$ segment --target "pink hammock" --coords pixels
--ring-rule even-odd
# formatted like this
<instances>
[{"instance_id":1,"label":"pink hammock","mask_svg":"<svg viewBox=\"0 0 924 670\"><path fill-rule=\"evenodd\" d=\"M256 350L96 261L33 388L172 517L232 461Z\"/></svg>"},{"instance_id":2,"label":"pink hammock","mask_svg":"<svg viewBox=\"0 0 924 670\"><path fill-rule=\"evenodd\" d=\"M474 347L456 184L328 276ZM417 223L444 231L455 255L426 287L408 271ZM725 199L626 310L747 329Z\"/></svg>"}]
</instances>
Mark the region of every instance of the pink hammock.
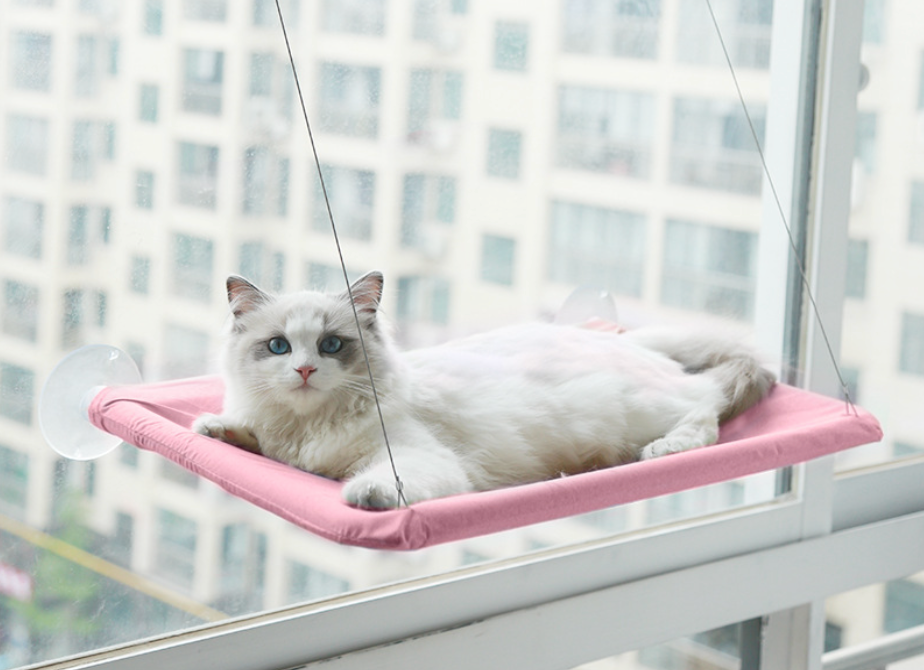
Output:
<instances>
[{"instance_id":1,"label":"pink hammock","mask_svg":"<svg viewBox=\"0 0 924 670\"><path fill-rule=\"evenodd\" d=\"M341 482L326 479L192 432L189 428L199 413L220 412L224 387L218 377L201 377L156 384L104 389L95 397L88 411L92 424L142 449L154 451L237 495L313 533L339 543L378 549L409 550L501 531L712 484L805 461L882 439L882 431L876 419L864 410L848 411L844 402L778 384L764 401L721 427L719 444L651 460L542 482L421 502L407 508L385 511L368 511L351 507L340 499Z\"/></svg>"}]
</instances>

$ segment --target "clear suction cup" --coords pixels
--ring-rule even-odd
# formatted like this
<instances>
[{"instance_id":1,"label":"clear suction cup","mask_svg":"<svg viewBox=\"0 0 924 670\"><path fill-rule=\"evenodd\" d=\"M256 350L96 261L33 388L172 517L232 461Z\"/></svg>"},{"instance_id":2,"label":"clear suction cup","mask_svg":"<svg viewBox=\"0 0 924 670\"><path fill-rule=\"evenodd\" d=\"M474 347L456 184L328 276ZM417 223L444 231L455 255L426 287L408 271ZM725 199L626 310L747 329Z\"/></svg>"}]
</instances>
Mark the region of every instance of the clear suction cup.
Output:
<instances>
[{"instance_id":1,"label":"clear suction cup","mask_svg":"<svg viewBox=\"0 0 924 670\"><path fill-rule=\"evenodd\" d=\"M588 286L581 286L574 290L565 301L555 317L555 322L562 324L574 324L583 323L593 318L597 318L606 321L617 322L617 312L614 298L608 291Z\"/></svg>"},{"instance_id":2,"label":"clear suction cup","mask_svg":"<svg viewBox=\"0 0 924 670\"><path fill-rule=\"evenodd\" d=\"M117 348L105 345L88 345L71 352L57 364L45 382L39 402L38 415L40 426L45 439L55 451L65 457L76 460L90 460L104 455L114 450L122 440L99 429L90 423L87 412L91 402L98 392L106 387L141 383L141 374L131 357Z\"/></svg>"}]
</instances>

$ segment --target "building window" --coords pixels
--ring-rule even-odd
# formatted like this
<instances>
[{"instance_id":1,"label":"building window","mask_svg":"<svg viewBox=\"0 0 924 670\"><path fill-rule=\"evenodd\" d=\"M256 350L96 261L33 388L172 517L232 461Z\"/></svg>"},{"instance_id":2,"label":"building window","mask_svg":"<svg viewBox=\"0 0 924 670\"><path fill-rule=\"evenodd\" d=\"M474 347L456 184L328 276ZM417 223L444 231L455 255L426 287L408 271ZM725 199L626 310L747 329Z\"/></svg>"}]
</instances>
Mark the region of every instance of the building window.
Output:
<instances>
[{"instance_id":1,"label":"building window","mask_svg":"<svg viewBox=\"0 0 924 670\"><path fill-rule=\"evenodd\" d=\"M146 256L133 256L131 260L130 280L129 285L132 292L144 295L149 293L151 259Z\"/></svg>"},{"instance_id":2,"label":"building window","mask_svg":"<svg viewBox=\"0 0 924 670\"><path fill-rule=\"evenodd\" d=\"M253 4L253 25L258 27L267 28L279 28L279 20L276 8L276 4L271 0L252 0ZM300 0L280 0L281 9L286 23L287 29L291 29L298 25L300 9Z\"/></svg>"},{"instance_id":3,"label":"building window","mask_svg":"<svg viewBox=\"0 0 924 670\"><path fill-rule=\"evenodd\" d=\"M868 174L874 173L876 169L876 158L877 114L874 112L869 112L859 111L857 115L856 138L856 157L858 158Z\"/></svg>"},{"instance_id":4,"label":"building window","mask_svg":"<svg viewBox=\"0 0 924 670\"><path fill-rule=\"evenodd\" d=\"M875 44L882 44L883 42L885 23L885 15L884 8L885 0L866 0L864 4L863 31L863 39L864 43Z\"/></svg>"},{"instance_id":5,"label":"building window","mask_svg":"<svg viewBox=\"0 0 924 670\"><path fill-rule=\"evenodd\" d=\"M0 444L0 506L6 512L11 512L20 517L25 513L28 499L29 456L4 445Z\"/></svg>"},{"instance_id":6,"label":"building window","mask_svg":"<svg viewBox=\"0 0 924 670\"><path fill-rule=\"evenodd\" d=\"M488 175L510 179L519 179L520 171L522 135L519 131L497 129L491 128L488 132L487 163L486 171Z\"/></svg>"},{"instance_id":7,"label":"building window","mask_svg":"<svg viewBox=\"0 0 924 670\"><path fill-rule=\"evenodd\" d=\"M295 561L289 561L288 588L288 600L290 604L313 600L346 592L349 588L349 582L345 580L322 571L317 568Z\"/></svg>"},{"instance_id":8,"label":"building window","mask_svg":"<svg viewBox=\"0 0 924 670\"><path fill-rule=\"evenodd\" d=\"M208 304L211 298L214 250L213 241L179 233L174 235L173 294Z\"/></svg>"},{"instance_id":9,"label":"building window","mask_svg":"<svg viewBox=\"0 0 924 670\"><path fill-rule=\"evenodd\" d=\"M71 176L74 181L88 181L93 179L99 166L103 162L112 161L115 157L115 124L110 121L74 121L73 134Z\"/></svg>"},{"instance_id":10,"label":"building window","mask_svg":"<svg viewBox=\"0 0 924 670\"><path fill-rule=\"evenodd\" d=\"M662 302L667 305L746 320L752 317L755 286L757 237L754 233L683 221L669 220L666 225L661 294Z\"/></svg>"},{"instance_id":11,"label":"building window","mask_svg":"<svg viewBox=\"0 0 924 670\"><path fill-rule=\"evenodd\" d=\"M883 629L885 633L894 633L924 624L924 585L910 579L900 579L886 583Z\"/></svg>"},{"instance_id":12,"label":"building window","mask_svg":"<svg viewBox=\"0 0 924 670\"><path fill-rule=\"evenodd\" d=\"M52 36L48 34L28 32L13 32L10 36L10 82L14 88L39 91L49 91L51 79Z\"/></svg>"},{"instance_id":13,"label":"building window","mask_svg":"<svg viewBox=\"0 0 924 670\"><path fill-rule=\"evenodd\" d=\"M397 303L396 314L399 321L437 324L444 325L449 322L450 294L450 285L447 280L436 277L404 276L397 279Z\"/></svg>"},{"instance_id":14,"label":"building window","mask_svg":"<svg viewBox=\"0 0 924 670\"><path fill-rule=\"evenodd\" d=\"M268 136L276 141L285 136L290 130L295 89L288 62L280 60L271 52L251 53L250 62L249 98L245 112L247 121L251 131L258 136Z\"/></svg>"},{"instance_id":15,"label":"building window","mask_svg":"<svg viewBox=\"0 0 924 670\"><path fill-rule=\"evenodd\" d=\"M273 214L277 216L286 216L288 209L289 166L289 159L280 157L271 149L264 147L250 147L245 150L243 162L243 187L242 212L250 216Z\"/></svg>"},{"instance_id":16,"label":"building window","mask_svg":"<svg viewBox=\"0 0 924 670\"><path fill-rule=\"evenodd\" d=\"M139 452L138 448L137 448L124 442L119 446L119 462L129 468L134 469L138 469L139 460L138 456Z\"/></svg>"},{"instance_id":17,"label":"building window","mask_svg":"<svg viewBox=\"0 0 924 670\"><path fill-rule=\"evenodd\" d=\"M645 218L642 214L567 202L552 202L548 255L548 274L551 281L568 285L589 285L624 295L641 297L643 288L645 249Z\"/></svg>"},{"instance_id":18,"label":"building window","mask_svg":"<svg viewBox=\"0 0 924 670\"><path fill-rule=\"evenodd\" d=\"M105 328L107 323L108 309L108 294L104 291L94 291L94 312L96 316L96 320L95 325L100 329Z\"/></svg>"},{"instance_id":19,"label":"building window","mask_svg":"<svg viewBox=\"0 0 924 670\"><path fill-rule=\"evenodd\" d=\"M449 225L455 222L456 196L456 180L452 177L439 175L409 174L404 177L402 207L401 236L401 246L417 248L428 252L435 257L441 257L448 244Z\"/></svg>"},{"instance_id":20,"label":"building window","mask_svg":"<svg viewBox=\"0 0 924 670\"><path fill-rule=\"evenodd\" d=\"M153 172L142 170L136 171L135 192L135 204L140 209L153 209L154 193L154 176Z\"/></svg>"},{"instance_id":21,"label":"building window","mask_svg":"<svg viewBox=\"0 0 924 670\"><path fill-rule=\"evenodd\" d=\"M62 347L66 349L75 348L83 344L84 308L84 291L77 289L66 290L63 296L64 303L62 329Z\"/></svg>"},{"instance_id":22,"label":"building window","mask_svg":"<svg viewBox=\"0 0 924 670\"><path fill-rule=\"evenodd\" d=\"M12 171L41 176L45 176L48 150L48 121L43 118L39 118L12 114L7 117L6 154L7 167Z\"/></svg>"},{"instance_id":23,"label":"building window","mask_svg":"<svg viewBox=\"0 0 924 670\"><path fill-rule=\"evenodd\" d=\"M516 241L511 238L487 234L482 239L481 279L487 282L501 285L510 286L514 284L515 255Z\"/></svg>"},{"instance_id":24,"label":"building window","mask_svg":"<svg viewBox=\"0 0 924 670\"><path fill-rule=\"evenodd\" d=\"M35 376L31 370L15 365L3 362L0 366L0 415L22 424L31 425Z\"/></svg>"},{"instance_id":25,"label":"building window","mask_svg":"<svg viewBox=\"0 0 924 670\"><path fill-rule=\"evenodd\" d=\"M847 264L847 272L845 292L846 297L858 299L866 298L866 289L869 241L849 239L848 243Z\"/></svg>"},{"instance_id":26,"label":"building window","mask_svg":"<svg viewBox=\"0 0 924 670\"><path fill-rule=\"evenodd\" d=\"M338 265L330 265L314 262L306 264L306 280L305 284L312 289L328 292L341 292L345 290L345 282L342 268ZM347 274L348 280L351 285L361 274L353 272L348 269Z\"/></svg>"},{"instance_id":27,"label":"building window","mask_svg":"<svg viewBox=\"0 0 924 670\"><path fill-rule=\"evenodd\" d=\"M163 34L163 0L145 0L143 15L143 22L142 29L144 34L158 36Z\"/></svg>"},{"instance_id":28,"label":"building window","mask_svg":"<svg viewBox=\"0 0 924 670\"><path fill-rule=\"evenodd\" d=\"M529 26L525 23L499 22L495 26L494 67L499 70L526 72L528 62L529 32Z\"/></svg>"},{"instance_id":29,"label":"building window","mask_svg":"<svg viewBox=\"0 0 924 670\"><path fill-rule=\"evenodd\" d=\"M227 12L226 0L183 0L183 17L190 20L218 22L222 22L226 20Z\"/></svg>"},{"instance_id":30,"label":"building window","mask_svg":"<svg viewBox=\"0 0 924 670\"><path fill-rule=\"evenodd\" d=\"M66 253L67 264L73 266L79 266L87 264L90 250L89 211L86 206L75 206L70 208Z\"/></svg>"},{"instance_id":31,"label":"building window","mask_svg":"<svg viewBox=\"0 0 924 670\"><path fill-rule=\"evenodd\" d=\"M921 60L921 64L919 80L918 110L924 110L924 52L922 52Z\"/></svg>"},{"instance_id":32,"label":"building window","mask_svg":"<svg viewBox=\"0 0 924 670\"><path fill-rule=\"evenodd\" d=\"M44 212L44 208L41 202L22 199L15 197L9 197L5 199L3 248L6 252L18 256L36 259L40 259L42 255L42 247Z\"/></svg>"},{"instance_id":33,"label":"building window","mask_svg":"<svg viewBox=\"0 0 924 670\"><path fill-rule=\"evenodd\" d=\"M216 115L220 115L222 108L222 93L224 54L220 51L204 49L185 49L184 54L184 68L182 101L183 109L188 112Z\"/></svg>"},{"instance_id":34,"label":"building window","mask_svg":"<svg viewBox=\"0 0 924 670\"><path fill-rule=\"evenodd\" d=\"M160 469L160 475L163 479L187 488L194 489L198 488L199 478L196 474L185 468L167 459L159 459Z\"/></svg>"},{"instance_id":35,"label":"building window","mask_svg":"<svg viewBox=\"0 0 924 670\"><path fill-rule=\"evenodd\" d=\"M617 0L567 0L563 3L562 22L562 50L569 53L619 57L652 59L656 57L658 48L658 35L661 5L660 0Z\"/></svg>"},{"instance_id":36,"label":"building window","mask_svg":"<svg viewBox=\"0 0 924 670\"><path fill-rule=\"evenodd\" d=\"M909 227L908 237L910 242L918 244L924 244L924 182L917 182L911 182L910 192L909 215Z\"/></svg>"},{"instance_id":37,"label":"building window","mask_svg":"<svg viewBox=\"0 0 924 670\"><path fill-rule=\"evenodd\" d=\"M224 597L239 601L243 598L247 604L242 603L248 612L259 609L265 584L267 549L267 538L265 534L251 530L246 524L238 523L222 527L220 565L220 590Z\"/></svg>"},{"instance_id":38,"label":"building window","mask_svg":"<svg viewBox=\"0 0 924 670\"><path fill-rule=\"evenodd\" d=\"M468 11L468 0L414 0L412 20L412 38L416 40L429 41L445 49L450 50L458 46L460 35L455 26L451 25L451 19L465 15Z\"/></svg>"},{"instance_id":39,"label":"building window","mask_svg":"<svg viewBox=\"0 0 924 670\"><path fill-rule=\"evenodd\" d=\"M561 86L558 97L558 135L556 139L556 163L560 167L643 178L649 176L654 132L654 97L649 94L615 90L569 86Z\"/></svg>"},{"instance_id":40,"label":"building window","mask_svg":"<svg viewBox=\"0 0 924 670\"><path fill-rule=\"evenodd\" d=\"M100 43L94 35L79 35L77 41L77 51L75 61L75 67L74 94L78 97L91 97L97 94L99 86L99 76L101 72L99 53Z\"/></svg>"},{"instance_id":41,"label":"building window","mask_svg":"<svg viewBox=\"0 0 924 670\"><path fill-rule=\"evenodd\" d=\"M773 4L772 0L732 0L717 7L717 21L723 26L724 42L732 61L737 68L767 69L769 65ZM677 61L685 63L724 67L725 61L721 46L715 38L715 28L710 17L699 0L680 0L679 24L684 28L677 31Z\"/></svg>"},{"instance_id":42,"label":"building window","mask_svg":"<svg viewBox=\"0 0 924 670\"><path fill-rule=\"evenodd\" d=\"M156 554L154 564L155 570L178 586L188 589L192 587L195 574L196 549L198 529L195 521L169 511L160 509L157 518Z\"/></svg>"},{"instance_id":43,"label":"building window","mask_svg":"<svg viewBox=\"0 0 924 670\"><path fill-rule=\"evenodd\" d=\"M250 76L249 93L251 97L269 97L272 89L273 76L276 60L274 54L270 53L252 53L250 60Z\"/></svg>"},{"instance_id":44,"label":"building window","mask_svg":"<svg viewBox=\"0 0 924 670\"><path fill-rule=\"evenodd\" d=\"M924 314L902 313L899 370L903 372L918 375L924 375Z\"/></svg>"},{"instance_id":45,"label":"building window","mask_svg":"<svg viewBox=\"0 0 924 670\"><path fill-rule=\"evenodd\" d=\"M328 196L339 233L345 237L363 240L371 240L375 190L375 172L329 165L322 165L322 172ZM312 222L312 229L319 232L330 232L330 225L328 211L320 185L320 181L316 179L313 199Z\"/></svg>"},{"instance_id":46,"label":"building window","mask_svg":"<svg viewBox=\"0 0 924 670\"><path fill-rule=\"evenodd\" d=\"M38 287L7 279L5 283L5 302L2 317L2 327L3 333L33 342L37 341L39 291Z\"/></svg>"},{"instance_id":47,"label":"building window","mask_svg":"<svg viewBox=\"0 0 924 670\"><path fill-rule=\"evenodd\" d=\"M685 185L710 188L750 195L760 194L763 174L753 135L747 120L738 103L696 98L675 99L673 133L670 160L670 177L672 182ZM763 142L765 119L764 105L751 104L750 115L760 142Z\"/></svg>"},{"instance_id":48,"label":"building window","mask_svg":"<svg viewBox=\"0 0 924 670\"><path fill-rule=\"evenodd\" d=\"M385 32L385 0L324 0L322 7L322 25L324 30L330 32L338 32L377 36L382 36Z\"/></svg>"},{"instance_id":49,"label":"building window","mask_svg":"<svg viewBox=\"0 0 924 670\"><path fill-rule=\"evenodd\" d=\"M410 81L408 107L408 128L407 135L409 142L416 144L427 144L438 149L448 149L453 145L458 131L455 124L461 117L463 76L460 72L448 70L415 69L410 72Z\"/></svg>"},{"instance_id":50,"label":"building window","mask_svg":"<svg viewBox=\"0 0 924 670\"><path fill-rule=\"evenodd\" d=\"M335 63L320 64L319 123L321 130L331 133L366 138L375 138L378 134L378 119L380 102L381 72L379 68L358 66Z\"/></svg>"},{"instance_id":51,"label":"building window","mask_svg":"<svg viewBox=\"0 0 924 670\"><path fill-rule=\"evenodd\" d=\"M139 119L144 122L152 123L156 123L158 119L159 86L150 84L142 84L139 90L140 104Z\"/></svg>"},{"instance_id":52,"label":"building window","mask_svg":"<svg viewBox=\"0 0 924 670\"><path fill-rule=\"evenodd\" d=\"M248 242L241 245L239 259L239 274L260 285L265 286L274 291L282 290L285 274L285 256L281 253L273 253L266 249L262 242Z\"/></svg>"},{"instance_id":53,"label":"building window","mask_svg":"<svg viewBox=\"0 0 924 670\"><path fill-rule=\"evenodd\" d=\"M179 142L179 153L178 203L198 207L214 209L216 207L219 148L214 146L201 145L188 142Z\"/></svg>"}]
</instances>

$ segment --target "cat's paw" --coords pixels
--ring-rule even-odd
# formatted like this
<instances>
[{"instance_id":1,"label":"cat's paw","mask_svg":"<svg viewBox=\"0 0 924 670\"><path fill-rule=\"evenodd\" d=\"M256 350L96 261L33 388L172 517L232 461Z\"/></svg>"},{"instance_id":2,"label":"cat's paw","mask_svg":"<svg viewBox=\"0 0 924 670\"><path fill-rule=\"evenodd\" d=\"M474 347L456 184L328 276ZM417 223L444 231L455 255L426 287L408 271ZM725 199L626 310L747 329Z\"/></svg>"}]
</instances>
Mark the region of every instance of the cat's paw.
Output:
<instances>
[{"instance_id":1,"label":"cat's paw","mask_svg":"<svg viewBox=\"0 0 924 670\"><path fill-rule=\"evenodd\" d=\"M643 448L640 455L640 460L647 460L671 454L682 452L691 449L708 445L715 442L715 438L709 439L709 436L699 436L698 439L671 437L666 437L655 440L650 443Z\"/></svg>"},{"instance_id":2,"label":"cat's paw","mask_svg":"<svg viewBox=\"0 0 924 670\"><path fill-rule=\"evenodd\" d=\"M357 507L376 510L393 509L399 506L399 496L395 480L382 479L368 475L361 475L356 478L348 481L344 484L342 495L346 502Z\"/></svg>"},{"instance_id":3,"label":"cat's paw","mask_svg":"<svg viewBox=\"0 0 924 670\"><path fill-rule=\"evenodd\" d=\"M192 427L193 431L219 440L257 454L261 453L258 439L252 430L245 425L233 422L215 414L204 414L196 419Z\"/></svg>"}]
</instances>

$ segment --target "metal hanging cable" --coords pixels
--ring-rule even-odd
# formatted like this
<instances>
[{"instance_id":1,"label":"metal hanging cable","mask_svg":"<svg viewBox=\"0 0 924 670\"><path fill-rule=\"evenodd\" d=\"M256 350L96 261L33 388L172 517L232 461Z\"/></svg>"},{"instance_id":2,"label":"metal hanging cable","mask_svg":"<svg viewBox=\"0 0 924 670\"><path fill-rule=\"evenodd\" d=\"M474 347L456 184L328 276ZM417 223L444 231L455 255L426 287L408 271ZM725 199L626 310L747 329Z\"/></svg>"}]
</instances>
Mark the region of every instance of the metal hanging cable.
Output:
<instances>
[{"instance_id":1,"label":"metal hanging cable","mask_svg":"<svg viewBox=\"0 0 924 670\"><path fill-rule=\"evenodd\" d=\"M283 14L279 0L275 0L276 7L285 44L294 79L304 121L307 131L318 176L343 276L350 302L373 397L382 431L383 438L394 478L399 504L408 506L404 491L404 486L397 470L394 457L388 437L386 426L372 368L365 343L355 302L329 197L322 171L321 165L298 74Z\"/></svg>"}]
</instances>

